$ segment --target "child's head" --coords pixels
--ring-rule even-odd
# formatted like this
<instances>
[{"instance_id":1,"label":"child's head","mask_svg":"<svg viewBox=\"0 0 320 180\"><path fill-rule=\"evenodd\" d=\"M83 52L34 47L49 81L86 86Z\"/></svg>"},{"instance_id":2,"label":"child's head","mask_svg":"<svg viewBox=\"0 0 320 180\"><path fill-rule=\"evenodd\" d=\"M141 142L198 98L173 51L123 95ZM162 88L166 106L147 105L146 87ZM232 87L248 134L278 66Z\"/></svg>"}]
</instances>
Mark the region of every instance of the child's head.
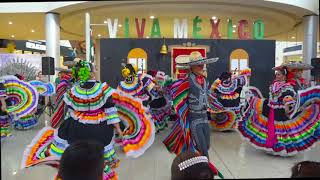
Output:
<instances>
[{"instance_id":1,"label":"child's head","mask_svg":"<svg viewBox=\"0 0 320 180\"><path fill-rule=\"evenodd\" d=\"M291 178L301 178L316 177L320 177L320 162L304 161L298 163L292 167L292 174Z\"/></svg>"},{"instance_id":2,"label":"child's head","mask_svg":"<svg viewBox=\"0 0 320 180\"><path fill-rule=\"evenodd\" d=\"M210 167L209 162L206 156L200 156L199 154L189 151L186 152L181 154L176 157L173 162L171 168L171 180L186 180L191 179L195 180L208 179L214 179L214 173L212 169Z\"/></svg>"},{"instance_id":3,"label":"child's head","mask_svg":"<svg viewBox=\"0 0 320 180\"><path fill-rule=\"evenodd\" d=\"M61 158L60 162L59 173L59 177L63 180L74 180L78 179L87 180L103 180L104 160L104 148L102 144L94 142L88 141L80 141L72 144L65 150Z\"/></svg>"}]
</instances>

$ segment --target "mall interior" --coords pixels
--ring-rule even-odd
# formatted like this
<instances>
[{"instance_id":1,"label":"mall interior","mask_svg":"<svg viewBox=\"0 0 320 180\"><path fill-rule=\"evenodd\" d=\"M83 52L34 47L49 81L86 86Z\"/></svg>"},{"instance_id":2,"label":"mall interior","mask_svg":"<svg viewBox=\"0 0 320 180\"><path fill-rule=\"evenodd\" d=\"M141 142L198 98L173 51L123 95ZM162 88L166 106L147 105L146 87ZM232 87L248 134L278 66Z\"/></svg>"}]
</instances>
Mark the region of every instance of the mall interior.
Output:
<instances>
[{"instance_id":1,"label":"mall interior","mask_svg":"<svg viewBox=\"0 0 320 180\"><path fill-rule=\"evenodd\" d=\"M242 120L262 116L264 110L254 112L235 121L231 130L223 131L212 128L213 123L209 123L209 151L210 161L226 179L259 178L290 178L292 174L292 167L303 161L320 162L320 43L319 0L132 0L121 1L59 1L37 2L0 2L0 100L1 98L1 82L4 82L4 92L14 100L4 108L5 100L0 102L1 142L1 180L44 180L55 179L58 169L40 161L28 167L23 163L28 163L38 157L46 156L53 145L40 149L33 158L27 155L34 151L35 140L45 128L52 130L52 138L42 144L67 142L57 136L60 127L52 127L52 119L58 110L59 84L64 82L58 74L65 72L73 74L75 70L70 64L83 60L92 65L90 69L95 69L95 80L108 83L108 88L118 89L124 79L124 65L130 63L136 72L138 79L147 73L155 79L151 81L156 83L156 77L149 72L161 72L175 81L188 76L188 70L178 65L180 57L191 57L192 52L199 52L202 59L218 57L218 61L204 66L209 87L225 72L240 77L245 70L250 69L250 78L246 78L246 87L255 87L266 100L278 91L268 87L274 82L276 69L279 73L285 65L292 63L302 67L313 67L303 69L303 78L310 85L302 90L293 91L295 95L294 115L288 115L288 122L302 128L301 132L296 130L279 137L278 141L287 138L295 139L297 153L291 153L276 155L265 151L278 151L271 148L261 148L250 139L258 130L251 134L240 128L249 126L249 121ZM120 160L117 168L111 168L120 180L166 180L173 179L172 164L177 155L169 151L164 142L168 135L180 119L180 111L175 111L179 106L168 100L172 115L179 118L169 120L163 130L154 132L158 127L152 120L148 121L151 128L148 142L139 156L132 156L120 144L114 145L115 153ZM42 111L32 116L37 123L27 128L18 128L14 125L23 109L15 110L19 106L28 106L34 102L31 90L19 96L8 78L18 74L26 78L18 81L27 87L32 86L31 80L39 80L40 75L44 83L53 84L53 91L51 95L44 95L42 87L36 88L34 98L39 99L38 105L34 105L34 111L29 111L29 115L39 109L42 96L46 105L41 106ZM278 127L282 128L287 121L270 122L270 114L277 111L280 105L263 120L263 126L260 135L265 139L257 144L265 143L270 136L270 124L275 124L274 134L281 133ZM77 82L63 90L67 93L61 95L66 107L70 106L67 94ZM132 100L145 108L145 116L149 118L149 109L151 105L142 105L142 100ZM310 125L300 125L311 113L315 117L309 118ZM3 130L4 115L9 119L7 129ZM66 119L77 115L69 112L62 115ZM236 110L231 108L230 113L223 117L230 118ZM184 131L183 138L187 140L188 131ZM138 128L145 122L138 119ZM140 132L147 131L148 127L141 127ZM11 131L8 137L2 138L7 131ZM50 159L52 164L63 161ZM281 103L287 103L286 98L282 96ZM304 150L300 152L299 144L303 144ZM302 106L303 101L308 101L308 106ZM304 95L313 100L304 100ZM122 97L133 98L130 94ZM311 136L306 141L303 136ZM242 92L236 95L242 98ZM85 130L80 137L85 137ZM192 139L198 136L191 134ZM293 148L287 144L285 148ZM288 69L284 68L286 76ZM8 113L1 114L1 110ZM197 139L190 143L197 143ZM222 179L218 175L214 178ZM104 133L97 136L103 137Z\"/></svg>"}]
</instances>

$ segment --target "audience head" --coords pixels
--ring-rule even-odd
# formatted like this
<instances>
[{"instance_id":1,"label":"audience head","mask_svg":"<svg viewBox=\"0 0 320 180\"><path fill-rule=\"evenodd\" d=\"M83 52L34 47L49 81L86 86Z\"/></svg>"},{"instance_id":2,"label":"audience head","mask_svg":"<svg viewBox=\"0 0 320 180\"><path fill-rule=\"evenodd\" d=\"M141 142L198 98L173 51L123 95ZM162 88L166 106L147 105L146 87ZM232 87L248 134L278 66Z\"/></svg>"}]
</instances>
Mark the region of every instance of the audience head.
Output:
<instances>
[{"instance_id":1,"label":"audience head","mask_svg":"<svg viewBox=\"0 0 320 180\"><path fill-rule=\"evenodd\" d=\"M216 169L211 165L206 156L202 156L199 154L194 152L188 151L184 153L182 153L175 158L172 164L171 169L171 180L195 180L210 179L214 179L214 177Z\"/></svg>"},{"instance_id":2,"label":"audience head","mask_svg":"<svg viewBox=\"0 0 320 180\"><path fill-rule=\"evenodd\" d=\"M221 73L221 74L219 78L223 83L228 84L231 82L231 76L232 76L231 72L225 72Z\"/></svg>"},{"instance_id":3,"label":"audience head","mask_svg":"<svg viewBox=\"0 0 320 180\"><path fill-rule=\"evenodd\" d=\"M102 144L92 141L79 141L70 145L64 152L61 158L58 176L63 180L103 180L104 160L104 147Z\"/></svg>"},{"instance_id":4,"label":"audience head","mask_svg":"<svg viewBox=\"0 0 320 180\"><path fill-rule=\"evenodd\" d=\"M298 163L292 167L292 174L291 178L301 178L320 177L320 162L304 161Z\"/></svg>"}]
</instances>

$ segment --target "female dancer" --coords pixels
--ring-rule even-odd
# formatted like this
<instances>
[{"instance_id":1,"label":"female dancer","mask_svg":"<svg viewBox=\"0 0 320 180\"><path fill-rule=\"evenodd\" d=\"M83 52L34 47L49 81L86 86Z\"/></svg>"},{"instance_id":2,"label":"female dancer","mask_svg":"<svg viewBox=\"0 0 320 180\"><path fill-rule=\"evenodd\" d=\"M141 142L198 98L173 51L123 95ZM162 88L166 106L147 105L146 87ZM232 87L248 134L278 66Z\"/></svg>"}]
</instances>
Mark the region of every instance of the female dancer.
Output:
<instances>
[{"instance_id":1,"label":"female dancer","mask_svg":"<svg viewBox=\"0 0 320 180\"><path fill-rule=\"evenodd\" d=\"M221 131L232 130L236 129L236 121L240 119L241 116L240 113L241 106L240 101L240 96L243 86L247 84L248 80L247 76L251 75L251 70L242 70L238 76L232 78L232 74L229 72L223 72L220 76L212 85L210 89L211 95L209 99L212 105L209 109L211 117L209 122L215 130Z\"/></svg>"},{"instance_id":2,"label":"female dancer","mask_svg":"<svg viewBox=\"0 0 320 180\"><path fill-rule=\"evenodd\" d=\"M156 96L148 103L157 131L158 132L168 126L167 122L170 118L171 112L171 104L167 98L165 89L164 84L165 86L165 77L163 72L159 71L150 71L147 73L153 77L153 81L155 85L155 88L157 92L157 96Z\"/></svg>"},{"instance_id":3,"label":"female dancer","mask_svg":"<svg viewBox=\"0 0 320 180\"><path fill-rule=\"evenodd\" d=\"M64 101L68 107L68 112L66 118L58 129L54 129L50 127L46 127L41 130L25 151L22 163L22 168L28 167L43 163L52 166L57 167L62 154L69 144L81 140L91 140L99 142L104 145L104 154L105 162L104 179L118 179L113 169L116 168L119 161L116 157L113 142L114 130L123 138L122 145L127 156L134 157L140 156L146 149L150 147L154 139L154 128L152 122L146 114L141 103L127 96L117 92L105 83L98 82L92 79L93 73L89 72L93 70L93 66L84 61L80 61L72 70L73 77L77 80L77 84L70 89L64 96ZM119 125L120 119L128 119L129 124L133 124L126 132L122 132Z\"/></svg>"},{"instance_id":4,"label":"female dancer","mask_svg":"<svg viewBox=\"0 0 320 180\"><path fill-rule=\"evenodd\" d=\"M320 139L320 86L316 86L300 92L297 95L292 86L286 82L288 73L288 70L284 67L276 72L276 78L270 86L269 99L262 99L255 97L250 97L248 101L247 107L243 115L242 119L238 124L238 128L241 136L248 141L255 147L271 153L275 155L288 156L297 154L310 148Z\"/></svg>"},{"instance_id":5,"label":"female dancer","mask_svg":"<svg viewBox=\"0 0 320 180\"><path fill-rule=\"evenodd\" d=\"M27 117L35 112L38 102L38 93L35 87L29 83L21 80L16 77L18 76L7 75L9 76L4 76L0 77L0 118L1 136L1 140L2 140L11 135L11 125L16 127L20 124L26 125L23 127L29 127L37 123L37 120L26 121L22 121Z\"/></svg>"}]
</instances>

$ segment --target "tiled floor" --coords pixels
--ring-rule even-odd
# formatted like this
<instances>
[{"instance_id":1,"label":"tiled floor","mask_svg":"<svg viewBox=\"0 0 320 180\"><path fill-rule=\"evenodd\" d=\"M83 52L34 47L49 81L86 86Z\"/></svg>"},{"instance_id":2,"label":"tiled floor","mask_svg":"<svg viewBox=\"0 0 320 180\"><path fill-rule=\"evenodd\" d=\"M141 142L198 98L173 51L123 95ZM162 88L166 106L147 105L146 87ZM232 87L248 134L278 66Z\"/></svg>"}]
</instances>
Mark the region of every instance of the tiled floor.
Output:
<instances>
[{"instance_id":1,"label":"tiled floor","mask_svg":"<svg viewBox=\"0 0 320 180\"><path fill-rule=\"evenodd\" d=\"M273 156L257 150L242 140L236 132L223 133L219 132L211 132L211 143L210 155L211 159L226 178L282 178L291 177L290 168L297 162L305 160L309 160L320 161L320 144L318 143L316 147L305 153L297 155L293 157L283 157ZM154 143L150 149L141 157L137 159L127 159L119 150L118 152L121 162L117 171L119 175L119 180L170 180L170 171L171 165L174 155L168 153L161 141L165 136L167 132L161 132L156 138ZM14 131L14 136L1 143L1 179L6 180L51 180L56 173L55 169L44 166L35 167L25 170L20 170L20 163L24 149L35 135L44 125L43 120L39 127L26 131Z\"/></svg>"}]
</instances>

